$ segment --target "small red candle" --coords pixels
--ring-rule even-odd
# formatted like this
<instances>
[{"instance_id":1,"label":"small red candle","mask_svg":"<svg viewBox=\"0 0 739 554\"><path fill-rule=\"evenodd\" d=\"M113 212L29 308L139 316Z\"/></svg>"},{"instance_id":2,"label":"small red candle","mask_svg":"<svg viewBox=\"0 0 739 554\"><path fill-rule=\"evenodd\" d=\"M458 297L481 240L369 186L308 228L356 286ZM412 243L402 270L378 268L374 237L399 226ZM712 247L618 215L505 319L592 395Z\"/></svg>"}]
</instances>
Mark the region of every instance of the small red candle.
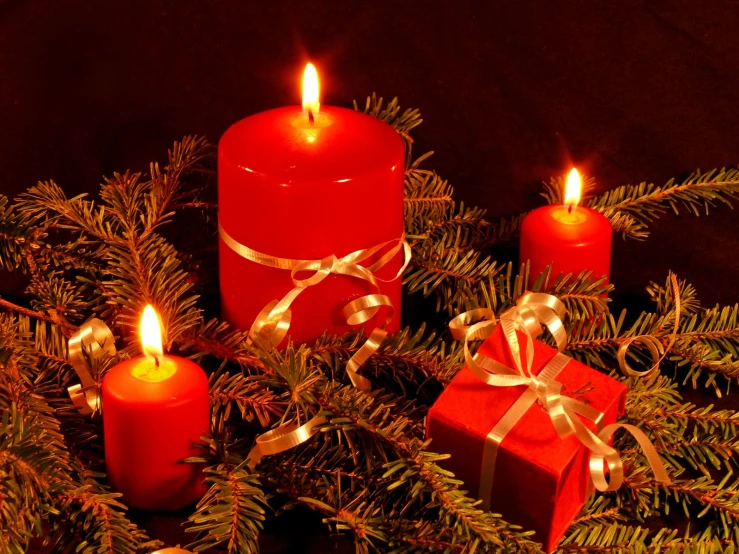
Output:
<instances>
[{"instance_id":1,"label":"small red candle","mask_svg":"<svg viewBox=\"0 0 739 554\"><path fill-rule=\"evenodd\" d=\"M575 276L584 270L592 271L593 278L604 276L609 280L612 236L612 227L609 221L601 214L589 208L578 205L581 193L581 180L578 171L573 168L567 179L564 205L552 205L539 208L527 215L522 223L520 239L520 262L530 261L530 273L532 281L551 264L553 276L570 273Z\"/></svg>"},{"instance_id":2,"label":"small red candle","mask_svg":"<svg viewBox=\"0 0 739 554\"><path fill-rule=\"evenodd\" d=\"M261 253L296 260L317 260L333 254L338 257L403 237L403 191L405 148L403 140L390 126L373 117L348 109L318 106L318 79L311 64L305 72L303 106L287 107L263 112L239 121L227 130L220 141L218 158L219 222L225 232L237 242ZM223 318L247 331L259 313L270 301L282 298L293 286L289 271L264 266L241 257L220 238L220 282ZM291 337L300 342L315 339L326 330L339 335L349 329L342 312L343 306L358 296L374 292L367 282L340 275L329 275L325 280L302 293L292 305ZM390 298L399 314L401 285L399 279L389 283L380 283L381 292ZM398 257L375 274L380 278L392 279L402 262ZM386 308L365 324L368 331L385 321ZM387 326L390 333L399 329L398 316ZM369 267L373 259L361 263Z\"/></svg>"},{"instance_id":3,"label":"small red candle","mask_svg":"<svg viewBox=\"0 0 739 554\"><path fill-rule=\"evenodd\" d=\"M201 467L179 462L185 458L201 454L201 450L195 447L208 432L210 419L208 385L207 377L201 368L187 359L163 354L160 329L157 314L151 306L147 306L142 316L141 337L144 355L127 360L113 367L105 376L102 386L103 418L105 451L108 480L114 489L122 493L124 501L131 507L148 510L173 510L195 503L205 492Z\"/></svg>"}]
</instances>

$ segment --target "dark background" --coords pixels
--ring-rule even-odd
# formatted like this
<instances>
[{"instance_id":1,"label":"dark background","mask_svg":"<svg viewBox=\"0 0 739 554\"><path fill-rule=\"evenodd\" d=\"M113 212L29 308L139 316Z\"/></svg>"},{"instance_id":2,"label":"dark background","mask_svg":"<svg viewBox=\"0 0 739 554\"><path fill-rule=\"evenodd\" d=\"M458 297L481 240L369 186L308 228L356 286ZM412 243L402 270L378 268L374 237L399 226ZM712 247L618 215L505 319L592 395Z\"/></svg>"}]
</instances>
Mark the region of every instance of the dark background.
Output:
<instances>
[{"instance_id":1,"label":"dark background","mask_svg":"<svg viewBox=\"0 0 739 554\"><path fill-rule=\"evenodd\" d=\"M547 1L451 2L288 2L156 0L120 2L57 0L0 0L0 192L12 197L39 180L54 179L71 194L96 191L101 176L128 169L145 170L150 160L163 159L172 142L191 132L216 140L231 123L254 112L300 102L299 78L305 61L314 60L322 77L323 103L346 106L374 91L387 98L398 95L403 106L421 108L425 122L416 133L416 152L437 151L426 167L436 169L456 186L457 199L487 208L491 217L519 213L540 205L541 181L566 172L572 164L597 178L600 191L645 180L661 183L694 170L739 164L739 5L735 2L551 2ZM739 301L739 216L723 208L713 218L668 215L653 227L652 239L642 243L615 239L612 277L618 302L635 304L650 280L664 281L669 268L696 285L704 303ZM297 551L277 525L269 551ZM159 534L172 525L150 521ZM8 280L0 285L0 293L18 285Z\"/></svg>"}]
</instances>

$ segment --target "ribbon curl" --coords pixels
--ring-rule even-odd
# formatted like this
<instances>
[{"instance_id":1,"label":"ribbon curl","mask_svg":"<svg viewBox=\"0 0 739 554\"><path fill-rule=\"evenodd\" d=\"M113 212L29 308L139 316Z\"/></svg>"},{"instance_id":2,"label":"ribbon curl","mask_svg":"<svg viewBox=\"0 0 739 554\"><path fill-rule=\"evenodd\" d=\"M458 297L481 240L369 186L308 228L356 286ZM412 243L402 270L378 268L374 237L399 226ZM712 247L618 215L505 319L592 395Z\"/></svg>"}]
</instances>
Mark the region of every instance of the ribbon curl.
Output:
<instances>
[{"instance_id":1,"label":"ribbon curl","mask_svg":"<svg viewBox=\"0 0 739 554\"><path fill-rule=\"evenodd\" d=\"M346 304L342 310L347 323L352 326L362 324L372 319L384 305L388 308L384 325L374 329L366 341L348 361L346 371L354 387L363 390L370 390L370 381L358 374L358 370L380 346L388 334L384 328L395 316L395 309L389 297L380 293L379 282L390 282L400 278L410 261L411 255L410 246L404 238L384 242L370 248L358 250L340 258L332 254L320 260L298 260L278 257L258 252L240 243L228 234L219 222L219 234L226 245L243 258L259 264L278 269L289 270L294 287L282 299L270 301L257 316L249 332L249 336L259 336L274 346L282 342L289 330L292 316L291 305L298 296L308 288L318 284L331 274L343 275L368 282L376 292L362 296ZM403 262L397 273L390 279L380 279L374 274L390 262L402 250ZM366 267L359 263L390 247L377 261ZM308 277L299 279L297 275L302 272L314 272Z\"/></svg>"},{"instance_id":2,"label":"ribbon curl","mask_svg":"<svg viewBox=\"0 0 739 554\"><path fill-rule=\"evenodd\" d=\"M614 431L622 428L632 434L640 445L657 480L664 483L671 482L656 450L646 435L637 427L626 424L613 424L601 427L604 414L585 404L562 394L562 384L554 380L571 359L561 353L567 345L566 333L561 320L565 312L563 303L554 296L542 293L526 293L517 301L517 305L506 311L497 319L493 311L488 309L478 309L460 314L450 322L450 329L455 339L462 341L467 365L476 376L488 385L498 387L527 386L522 394L487 435L484 447L478 498L482 499L482 508L489 509L498 449L503 439L533 404L538 401L547 412L556 431L561 438L575 436L590 452L589 469L593 485L600 491L611 491L620 488L624 478L623 463L617 450L607 444ZM478 353L473 356L470 351L469 341L486 339L500 323L514 360L515 369ZM535 377L532 372L534 339L542 334L545 326L554 338L559 351ZM526 336L526 354L524 359L518 337L518 330ZM583 423L578 415L596 423L595 433Z\"/></svg>"},{"instance_id":3,"label":"ribbon curl","mask_svg":"<svg viewBox=\"0 0 739 554\"><path fill-rule=\"evenodd\" d=\"M81 325L68 342L68 358L81 383L68 387L68 392L72 401L82 415L92 414L100 408L100 393L99 388L93 376L93 370L88 359L98 360L106 356L116 356L116 351L113 333L102 320L93 318Z\"/></svg>"},{"instance_id":4,"label":"ribbon curl","mask_svg":"<svg viewBox=\"0 0 739 554\"><path fill-rule=\"evenodd\" d=\"M384 242L367 249L358 250L340 258L332 254L319 260L298 260L278 257L258 252L240 243L228 234L219 221L219 234L225 244L241 257L259 264L278 269L289 270L294 287L281 299L269 302L257 316L249 332L250 337L259 337L275 347L282 341L289 331L292 316L291 305L298 296L308 288L318 284L331 274L348 276L369 283L375 292L360 297L346 304L342 311L348 325L360 325L372 319L384 305L387 309L384 325L375 328L364 343L347 362L346 371L353 386L361 390L370 390L371 382L357 372L373 353L377 351L388 334L384 327L395 317L395 309L389 297L380 293L379 282L390 282L400 278L411 260L411 247L404 238ZM257 437L255 445L247 456L251 468L255 467L264 456L276 454L295 447L309 440L322 424L328 420L323 416L317 415L304 424L287 424L267 432ZM380 279L374 274L402 252L403 262L397 273L390 279ZM368 267L360 264L386 249L385 253ZM309 277L297 278L300 272L314 272Z\"/></svg>"},{"instance_id":5,"label":"ribbon curl","mask_svg":"<svg viewBox=\"0 0 739 554\"><path fill-rule=\"evenodd\" d=\"M660 340L651 335L641 335L627 338L620 346L617 353L617 359L621 370L624 375L631 377L646 377L651 375L656 372L670 349L675 343L679 329L680 316L682 310L680 292L679 287L675 273L670 270L669 274L675 306L675 321L672 333L667 347L664 346ZM643 343L648 349L652 358L653 365L648 369L644 371L635 371L628 363L626 357L629 347L633 344L639 342Z\"/></svg>"}]
</instances>

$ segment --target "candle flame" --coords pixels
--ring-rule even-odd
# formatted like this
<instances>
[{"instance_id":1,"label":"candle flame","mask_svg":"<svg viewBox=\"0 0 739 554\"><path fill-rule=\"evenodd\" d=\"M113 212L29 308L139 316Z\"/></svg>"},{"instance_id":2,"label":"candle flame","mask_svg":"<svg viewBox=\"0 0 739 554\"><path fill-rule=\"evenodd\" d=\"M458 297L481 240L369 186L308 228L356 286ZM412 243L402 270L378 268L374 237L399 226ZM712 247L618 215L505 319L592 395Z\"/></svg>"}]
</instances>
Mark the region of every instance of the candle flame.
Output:
<instances>
[{"instance_id":1,"label":"candle flame","mask_svg":"<svg viewBox=\"0 0 739 554\"><path fill-rule=\"evenodd\" d=\"M143 354L146 356L159 356L163 355L161 328L158 315L153 306L148 305L144 308L141 319L139 331Z\"/></svg>"},{"instance_id":2,"label":"candle flame","mask_svg":"<svg viewBox=\"0 0 739 554\"><path fill-rule=\"evenodd\" d=\"M317 115L320 106L319 99L319 82L317 72L315 67L312 63L308 63L305 68L303 76L302 87L302 106L304 111L309 117Z\"/></svg>"},{"instance_id":3,"label":"candle flame","mask_svg":"<svg viewBox=\"0 0 739 554\"><path fill-rule=\"evenodd\" d=\"M564 200L565 205L576 207L581 199L582 183L581 177L576 168L573 168L567 176L565 189Z\"/></svg>"}]
</instances>

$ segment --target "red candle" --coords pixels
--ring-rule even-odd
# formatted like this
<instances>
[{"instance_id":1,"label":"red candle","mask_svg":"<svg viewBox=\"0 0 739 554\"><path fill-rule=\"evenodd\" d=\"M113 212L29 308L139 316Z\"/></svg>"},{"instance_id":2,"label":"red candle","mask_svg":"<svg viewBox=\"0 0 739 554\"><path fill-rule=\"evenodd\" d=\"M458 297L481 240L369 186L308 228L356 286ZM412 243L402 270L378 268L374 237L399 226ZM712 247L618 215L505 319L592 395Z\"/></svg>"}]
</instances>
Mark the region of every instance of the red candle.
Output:
<instances>
[{"instance_id":1,"label":"red candle","mask_svg":"<svg viewBox=\"0 0 739 554\"><path fill-rule=\"evenodd\" d=\"M551 205L536 209L525 217L522 223L520 239L520 262L530 261L530 273L532 281L551 264L553 277L557 277L560 273L577 275L584 270L591 270L594 278L604 276L609 280L612 236L612 227L609 221L601 214L589 208L577 205L581 194L581 181L577 170L573 169L568 176L564 205Z\"/></svg>"},{"instance_id":2,"label":"red candle","mask_svg":"<svg viewBox=\"0 0 739 554\"><path fill-rule=\"evenodd\" d=\"M241 120L228 129L219 142L219 221L223 230L237 242L263 254L298 260L315 260L334 255L338 257L402 237L404 226L403 214L404 142L391 127L375 118L352 110L318 105L317 78L311 82L310 63L304 82L304 105L270 110ZM268 267L248 260L238 254L220 238L220 282L223 318L247 331L258 314L270 301L282 298L293 286L290 271ZM358 296L375 292L365 281L333 273L319 284L307 289L293 302L290 335L299 342L315 339L326 330L339 335L349 329L342 312L343 306ZM389 297L399 313L401 284L399 280L380 284L381 292ZM392 279L402 262L399 256L375 274L380 278ZM385 322L386 308L382 308L376 316L365 324L368 330ZM387 328L391 332L398 330L400 317L396 317ZM368 267L371 259L361 263Z\"/></svg>"},{"instance_id":3,"label":"red candle","mask_svg":"<svg viewBox=\"0 0 739 554\"><path fill-rule=\"evenodd\" d=\"M124 501L131 507L148 510L173 510L195 503L205 492L201 468L195 465L179 463L185 458L201 454L201 450L195 447L208 432L210 419L208 385L207 377L201 368L187 359L163 354L158 319L153 307L147 306L142 317L141 332L144 355L127 360L113 367L105 376L102 386L103 418L105 451L108 480L114 489L122 493Z\"/></svg>"}]
</instances>

